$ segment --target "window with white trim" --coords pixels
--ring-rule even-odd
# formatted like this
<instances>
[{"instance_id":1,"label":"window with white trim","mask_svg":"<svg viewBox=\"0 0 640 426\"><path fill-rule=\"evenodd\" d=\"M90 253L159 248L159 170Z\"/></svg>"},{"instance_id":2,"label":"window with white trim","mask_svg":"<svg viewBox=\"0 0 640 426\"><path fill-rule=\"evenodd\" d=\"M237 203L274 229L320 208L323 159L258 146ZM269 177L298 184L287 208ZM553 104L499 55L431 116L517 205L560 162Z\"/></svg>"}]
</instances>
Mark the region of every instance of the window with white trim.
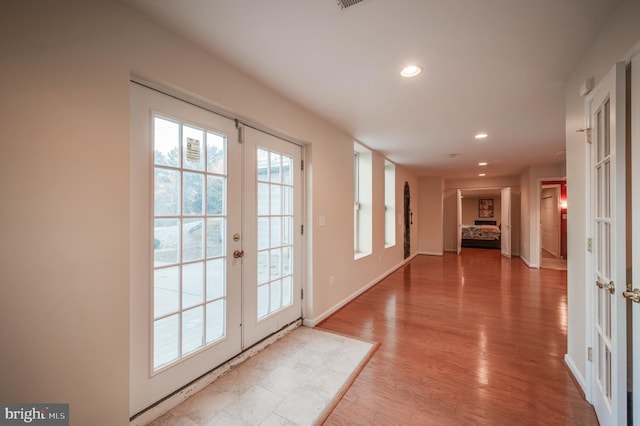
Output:
<instances>
[{"instance_id":1,"label":"window with white trim","mask_svg":"<svg viewBox=\"0 0 640 426\"><path fill-rule=\"evenodd\" d=\"M372 155L371 151L354 141L354 255L356 259L371 254L372 250Z\"/></svg>"},{"instance_id":2,"label":"window with white trim","mask_svg":"<svg viewBox=\"0 0 640 426\"><path fill-rule=\"evenodd\" d=\"M395 185L396 169L395 164L385 159L385 182L384 180L385 190L384 194L385 200L384 206L385 210L385 248L391 247L396 244L395 205L396 202L395 197Z\"/></svg>"}]
</instances>

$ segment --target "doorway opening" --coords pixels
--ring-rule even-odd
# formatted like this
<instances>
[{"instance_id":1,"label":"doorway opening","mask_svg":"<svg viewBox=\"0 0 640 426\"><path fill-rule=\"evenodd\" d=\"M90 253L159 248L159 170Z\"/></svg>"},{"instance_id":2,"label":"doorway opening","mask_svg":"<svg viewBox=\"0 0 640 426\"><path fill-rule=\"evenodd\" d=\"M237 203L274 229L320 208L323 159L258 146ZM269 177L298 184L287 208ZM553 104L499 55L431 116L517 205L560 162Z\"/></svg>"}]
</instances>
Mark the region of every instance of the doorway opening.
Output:
<instances>
[{"instance_id":1,"label":"doorway opening","mask_svg":"<svg viewBox=\"0 0 640 426\"><path fill-rule=\"evenodd\" d=\"M555 180L545 180L541 181L540 193L540 264L541 268L567 270L567 194L566 180L562 179Z\"/></svg>"}]
</instances>

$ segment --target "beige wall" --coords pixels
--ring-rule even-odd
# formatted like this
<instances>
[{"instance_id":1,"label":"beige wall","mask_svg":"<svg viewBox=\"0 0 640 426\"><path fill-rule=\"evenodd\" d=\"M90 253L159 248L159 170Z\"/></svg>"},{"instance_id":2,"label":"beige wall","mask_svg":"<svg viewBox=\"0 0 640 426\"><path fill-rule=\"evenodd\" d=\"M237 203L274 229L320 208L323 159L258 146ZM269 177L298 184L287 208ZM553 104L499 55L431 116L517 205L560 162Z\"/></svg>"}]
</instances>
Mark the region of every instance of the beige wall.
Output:
<instances>
[{"instance_id":1,"label":"beige wall","mask_svg":"<svg viewBox=\"0 0 640 426\"><path fill-rule=\"evenodd\" d=\"M421 254L439 255L443 255L443 195L444 179L437 177L421 177L419 180L420 204L420 220L419 245L418 249Z\"/></svg>"},{"instance_id":2,"label":"beige wall","mask_svg":"<svg viewBox=\"0 0 640 426\"><path fill-rule=\"evenodd\" d=\"M575 132L584 126L584 98L579 96L579 88L586 79L593 77L596 83L611 69L616 62L622 60L640 38L640 2L632 0L622 2L610 18L602 32L585 54L582 60L572 73L566 84L566 162L568 215L568 344L566 360L579 381L584 384L587 370L586 352L587 342L587 334L591 332L586 322L586 270L587 260L586 239L588 234L586 213L588 209L585 197L587 192L585 160L587 153L584 135Z\"/></svg>"},{"instance_id":3,"label":"beige wall","mask_svg":"<svg viewBox=\"0 0 640 426\"><path fill-rule=\"evenodd\" d=\"M211 55L115 1L47 1L7 1L0 16L0 116L0 224L0 280L3 292L0 302L2 350L0 354L0 402L69 402L73 424L126 425L129 415L129 79L132 72L190 94L307 143L307 244L305 317L314 320L402 262L402 227L398 226L396 247L384 249L383 158L374 154L374 182L373 255L353 261L353 225L352 160L353 138ZM417 178L398 166L397 171L397 206L402 206L402 185L408 180L413 188L414 223L412 231L412 253L417 253L419 205ZM318 216L326 216L327 227L318 227ZM328 290L329 276L335 276L335 287Z\"/></svg>"}]
</instances>

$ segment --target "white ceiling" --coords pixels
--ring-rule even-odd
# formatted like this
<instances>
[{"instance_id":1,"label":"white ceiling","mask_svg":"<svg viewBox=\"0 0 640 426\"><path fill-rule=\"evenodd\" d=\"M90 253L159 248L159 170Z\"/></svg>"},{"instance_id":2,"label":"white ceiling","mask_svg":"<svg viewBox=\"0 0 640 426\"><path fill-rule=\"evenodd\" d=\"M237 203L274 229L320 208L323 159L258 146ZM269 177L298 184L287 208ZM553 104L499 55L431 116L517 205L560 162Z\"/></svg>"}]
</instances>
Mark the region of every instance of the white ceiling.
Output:
<instances>
[{"instance_id":1,"label":"white ceiling","mask_svg":"<svg viewBox=\"0 0 640 426\"><path fill-rule=\"evenodd\" d=\"M527 166L564 162L564 148L564 83L598 33L619 0L366 0L342 11L334 0L122 0L135 6L178 33L211 51L306 108L315 112L366 145L381 152L394 162L408 166L419 175L452 178L478 177L480 160L490 162L485 171L488 177L517 175ZM410 62L424 67L423 74L413 79L400 78L400 69ZM480 130L490 136L481 142L472 138Z\"/></svg>"}]
</instances>

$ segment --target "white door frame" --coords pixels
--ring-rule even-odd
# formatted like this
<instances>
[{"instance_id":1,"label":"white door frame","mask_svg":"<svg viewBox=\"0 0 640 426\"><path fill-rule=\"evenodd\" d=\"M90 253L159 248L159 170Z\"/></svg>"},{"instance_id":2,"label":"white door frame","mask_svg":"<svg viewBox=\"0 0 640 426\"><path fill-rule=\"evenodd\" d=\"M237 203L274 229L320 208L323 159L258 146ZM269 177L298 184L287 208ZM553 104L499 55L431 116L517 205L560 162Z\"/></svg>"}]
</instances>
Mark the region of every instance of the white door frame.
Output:
<instances>
[{"instance_id":1,"label":"white door frame","mask_svg":"<svg viewBox=\"0 0 640 426\"><path fill-rule=\"evenodd\" d=\"M501 190L500 196L501 198L501 255L511 259L512 256L512 224L513 220L512 213L512 187L506 187Z\"/></svg>"},{"instance_id":2,"label":"white door frame","mask_svg":"<svg viewBox=\"0 0 640 426\"><path fill-rule=\"evenodd\" d=\"M566 177L545 177L543 178L538 178L537 183L535 199L533 201L534 205L533 216L531 219L533 237L530 242L530 262L529 267L536 268L541 268L541 228L540 224L541 216L540 217L541 202L540 204L542 182L547 181L566 181Z\"/></svg>"},{"instance_id":3,"label":"white door frame","mask_svg":"<svg viewBox=\"0 0 640 426\"><path fill-rule=\"evenodd\" d=\"M457 254L461 254L462 230L462 193L460 189L457 189L456 192L456 234L456 250Z\"/></svg>"},{"instance_id":4,"label":"white door frame","mask_svg":"<svg viewBox=\"0 0 640 426\"><path fill-rule=\"evenodd\" d=\"M632 98L631 112L632 140L631 158L632 200L632 220L635 225L632 229L632 265L640 265L640 221L640 148L640 127L640 53L632 58L631 82ZM633 375L632 379L633 397L632 406L634 407L633 414L633 426L640 426L640 303L632 303L632 320L633 340L632 355ZM632 281L634 290L640 288L640 266L636 266L632 271Z\"/></svg>"}]
</instances>

